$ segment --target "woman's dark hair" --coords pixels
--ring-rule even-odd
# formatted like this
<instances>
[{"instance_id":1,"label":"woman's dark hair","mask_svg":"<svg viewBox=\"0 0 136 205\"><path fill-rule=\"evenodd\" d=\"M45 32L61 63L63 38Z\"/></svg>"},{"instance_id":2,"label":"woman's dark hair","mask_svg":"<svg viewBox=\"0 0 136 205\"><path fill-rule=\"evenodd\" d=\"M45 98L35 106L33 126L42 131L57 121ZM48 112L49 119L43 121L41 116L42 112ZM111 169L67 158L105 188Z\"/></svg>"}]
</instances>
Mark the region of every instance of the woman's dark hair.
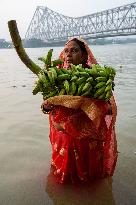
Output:
<instances>
[{"instance_id":1,"label":"woman's dark hair","mask_svg":"<svg viewBox=\"0 0 136 205\"><path fill-rule=\"evenodd\" d=\"M72 38L74 39L70 40L76 42L79 46L81 50L81 51L84 56L83 66L86 66L87 65L88 55L87 50L86 50L84 42L81 41L76 38Z\"/></svg>"}]
</instances>

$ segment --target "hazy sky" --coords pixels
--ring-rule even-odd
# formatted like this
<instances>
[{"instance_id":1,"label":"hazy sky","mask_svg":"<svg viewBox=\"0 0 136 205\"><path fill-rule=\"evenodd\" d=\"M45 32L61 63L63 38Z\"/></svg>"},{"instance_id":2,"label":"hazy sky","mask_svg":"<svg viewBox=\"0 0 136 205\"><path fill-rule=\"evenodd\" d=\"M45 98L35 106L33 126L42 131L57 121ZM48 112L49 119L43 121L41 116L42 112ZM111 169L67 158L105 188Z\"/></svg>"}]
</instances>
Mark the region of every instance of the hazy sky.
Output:
<instances>
[{"instance_id":1,"label":"hazy sky","mask_svg":"<svg viewBox=\"0 0 136 205\"><path fill-rule=\"evenodd\" d=\"M65 15L75 17L81 16L89 14L107 9L112 8L126 4L132 3L136 1L134 0L67 0L69 1L63 0L0 0L0 39L5 38L6 40L10 40L7 23L8 21L13 19L17 21L18 27L20 32L21 38L24 38L26 32L32 18L37 6L46 6L51 9Z\"/></svg>"}]
</instances>

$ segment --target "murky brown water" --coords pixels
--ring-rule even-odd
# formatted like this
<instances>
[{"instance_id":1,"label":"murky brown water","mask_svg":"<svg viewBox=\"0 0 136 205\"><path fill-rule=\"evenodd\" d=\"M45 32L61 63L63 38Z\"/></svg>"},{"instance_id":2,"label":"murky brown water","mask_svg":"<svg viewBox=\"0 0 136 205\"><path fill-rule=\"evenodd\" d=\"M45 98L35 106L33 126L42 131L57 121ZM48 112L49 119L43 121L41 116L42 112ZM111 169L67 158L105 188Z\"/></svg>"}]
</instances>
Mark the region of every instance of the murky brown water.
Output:
<instances>
[{"instance_id":1,"label":"murky brown water","mask_svg":"<svg viewBox=\"0 0 136 205\"><path fill-rule=\"evenodd\" d=\"M117 45L93 46L92 49L96 57L100 63L113 65L117 70L115 93L115 97L118 105L117 132L118 147L119 155L115 173L113 178L113 182L111 187L111 180L103 180L87 185L74 186L72 185L58 185L53 178L49 175L51 152L51 148L48 136L49 134L48 116L44 115L40 110L40 106L42 102L42 98L40 95L32 96L32 90L34 83L36 77L27 69L19 59L14 50L0 50L0 205L74 205L78 204L91 205L136 205L136 180L136 119L136 44L129 44L127 45ZM27 49L27 52L33 60L37 61L37 58L44 55L48 49L40 48L36 49ZM62 48L54 48L55 58ZM119 68L121 64L123 67Z\"/></svg>"}]
</instances>

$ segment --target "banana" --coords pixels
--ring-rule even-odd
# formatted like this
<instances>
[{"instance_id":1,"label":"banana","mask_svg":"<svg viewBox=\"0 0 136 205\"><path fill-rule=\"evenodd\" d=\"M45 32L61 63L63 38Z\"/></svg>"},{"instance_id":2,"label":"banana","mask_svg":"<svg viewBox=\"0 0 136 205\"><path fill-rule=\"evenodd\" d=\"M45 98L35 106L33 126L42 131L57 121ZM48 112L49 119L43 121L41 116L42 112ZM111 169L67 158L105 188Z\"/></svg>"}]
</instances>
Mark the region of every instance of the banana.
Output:
<instances>
[{"instance_id":1,"label":"banana","mask_svg":"<svg viewBox=\"0 0 136 205\"><path fill-rule=\"evenodd\" d=\"M50 86L50 82L48 77L46 76L44 76L43 80L42 80L45 87L49 87Z\"/></svg>"},{"instance_id":2,"label":"banana","mask_svg":"<svg viewBox=\"0 0 136 205\"><path fill-rule=\"evenodd\" d=\"M75 83L76 82L72 82L71 84L71 88L70 95L74 95L76 91L77 87Z\"/></svg>"},{"instance_id":3,"label":"banana","mask_svg":"<svg viewBox=\"0 0 136 205\"><path fill-rule=\"evenodd\" d=\"M83 83L79 85L78 90L76 95L80 96L80 95L82 92L82 90L85 84L85 82L83 82Z\"/></svg>"},{"instance_id":4,"label":"banana","mask_svg":"<svg viewBox=\"0 0 136 205\"><path fill-rule=\"evenodd\" d=\"M107 77L107 73L105 69L101 69L99 72L99 76L106 77Z\"/></svg>"},{"instance_id":5,"label":"banana","mask_svg":"<svg viewBox=\"0 0 136 205\"><path fill-rule=\"evenodd\" d=\"M80 96L90 96L91 94L91 88L89 89Z\"/></svg>"},{"instance_id":6,"label":"banana","mask_svg":"<svg viewBox=\"0 0 136 205\"><path fill-rule=\"evenodd\" d=\"M112 89L112 84L108 85L107 85L105 89L105 92L113 90Z\"/></svg>"},{"instance_id":7,"label":"banana","mask_svg":"<svg viewBox=\"0 0 136 205\"><path fill-rule=\"evenodd\" d=\"M102 87L96 90L96 92L94 94L94 98L96 98L105 92L105 86Z\"/></svg>"},{"instance_id":8,"label":"banana","mask_svg":"<svg viewBox=\"0 0 136 205\"><path fill-rule=\"evenodd\" d=\"M55 79L54 80L54 76L52 72L50 71L48 71L48 77L51 84L53 84Z\"/></svg>"},{"instance_id":9,"label":"banana","mask_svg":"<svg viewBox=\"0 0 136 205\"><path fill-rule=\"evenodd\" d=\"M73 73L77 72L77 66L72 64L71 65L71 72Z\"/></svg>"},{"instance_id":10,"label":"banana","mask_svg":"<svg viewBox=\"0 0 136 205\"><path fill-rule=\"evenodd\" d=\"M76 71L74 74L79 77L87 77L88 79L89 75L87 72L82 72Z\"/></svg>"},{"instance_id":11,"label":"banana","mask_svg":"<svg viewBox=\"0 0 136 205\"><path fill-rule=\"evenodd\" d=\"M55 69L56 68L52 68L49 70L53 73L54 77L54 80L58 79L57 78L57 73Z\"/></svg>"},{"instance_id":12,"label":"banana","mask_svg":"<svg viewBox=\"0 0 136 205\"><path fill-rule=\"evenodd\" d=\"M53 68L56 70L57 75L60 75L65 74L61 71L62 70L56 67Z\"/></svg>"},{"instance_id":13,"label":"banana","mask_svg":"<svg viewBox=\"0 0 136 205\"><path fill-rule=\"evenodd\" d=\"M107 100L109 100L112 94L112 92L111 91L107 91L105 98Z\"/></svg>"},{"instance_id":14,"label":"banana","mask_svg":"<svg viewBox=\"0 0 136 205\"><path fill-rule=\"evenodd\" d=\"M45 67L48 71L48 67L49 69L51 66L51 61L53 50L54 49L50 49L48 52L46 57L41 57L37 59L40 60L44 62L45 63Z\"/></svg>"},{"instance_id":15,"label":"banana","mask_svg":"<svg viewBox=\"0 0 136 205\"><path fill-rule=\"evenodd\" d=\"M58 95L64 95L65 94L65 90L66 89L62 88L59 93Z\"/></svg>"},{"instance_id":16,"label":"banana","mask_svg":"<svg viewBox=\"0 0 136 205\"><path fill-rule=\"evenodd\" d=\"M98 99L104 100L105 98L106 93L105 92L99 96L98 95Z\"/></svg>"},{"instance_id":17,"label":"banana","mask_svg":"<svg viewBox=\"0 0 136 205\"><path fill-rule=\"evenodd\" d=\"M82 77L87 77L88 79L89 75L87 72L79 72L79 76Z\"/></svg>"},{"instance_id":18,"label":"banana","mask_svg":"<svg viewBox=\"0 0 136 205\"><path fill-rule=\"evenodd\" d=\"M92 83L93 81L93 77L90 77L85 81L88 82Z\"/></svg>"},{"instance_id":19,"label":"banana","mask_svg":"<svg viewBox=\"0 0 136 205\"><path fill-rule=\"evenodd\" d=\"M75 75L79 77L79 71L75 71L74 74Z\"/></svg>"},{"instance_id":20,"label":"banana","mask_svg":"<svg viewBox=\"0 0 136 205\"><path fill-rule=\"evenodd\" d=\"M103 71L103 68L99 66L100 67L96 67L98 73L101 73L99 72Z\"/></svg>"},{"instance_id":21,"label":"banana","mask_svg":"<svg viewBox=\"0 0 136 205\"><path fill-rule=\"evenodd\" d=\"M112 83L112 79L108 79L108 82L107 80L106 85L108 85Z\"/></svg>"},{"instance_id":22,"label":"banana","mask_svg":"<svg viewBox=\"0 0 136 205\"><path fill-rule=\"evenodd\" d=\"M106 71L109 77L110 76L114 78L116 74L116 70L115 69L108 66L104 66Z\"/></svg>"},{"instance_id":23,"label":"banana","mask_svg":"<svg viewBox=\"0 0 136 205\"><path fill-rule=\"evenodd\" d=\"M79 77L77 81L76 80L77 84L81 84L81 83L86 81L86 78L84 77Z\"/></svg>"},{"instance_id":24,"label":"banana","mask_svg":"<svg viewBox=\"0 0 136 205\"><path fill-rule=\"evenodd\" d=\"M70 75L70 70L67 70L63 68L60 68L60 70L64 73L62 74L66 74Z\"/></svg>"},{"instance_id":25,"label":"banana","mask_svg":"<svg viewBox=\"0 0 136 205\"><path fill-rule=\"evenodd\" d=\"M46 69L47 68L51 67L51 61L53 50L54 49L50 49L47 54L45 64Z\"/></svg>"},{"instance_id":26,"label":"banana","mask_svg":"<svg viewBox=\"0 0 136 205\"><path fill-rule=\"evenodd\" d=\"M56 66L64 64L62 63L64 62L60 59L59 59L52 61L51 64L52 67L56 67Z\"/></svg>"},{"instance_id":27,"label":"banana","mask_svg":"<svg viewBox=\"0 0 136 205\"><path fill-rule=\"evenodd\" d=\"M82 93L86 92L88 89L92 89L92 86L90 82L87 83L86 82L82 90Z\"/></svg>"},{"instance_id":28,"label":"banana","mask_svg":"<svg viewBox=\"0 0 136 205\"><path fill-rule=\"evenodd\" d=\"M83 65L78 65L77 68L78 71L81 72L85 72L85 69L81 66Z\"/></svg>"},{"instance_id":29,"label":"banana","mask_svg":"<svg viewBox=\"0 0 136 205\"><path fill-rule=\"evenodd\" d=\"M96 89L101 87L106 86L106 82L100 82L98 83L97 83L95 87Z\"/></svg>"},{"instance_id":30,"label":"banana","mask_svg":"<svg viewBox=\"0 0 136 205\"><path fill-rule=\"evenodd\" d=\"M70 75L68 74L63 74L59 75L57 79L59 80L57 81L62 80L66 80L70 79Z\"/></svg>"},{"instance_id":31,"label":"banana","mask_svg":"<svg viewBox=\"0 0 136 205\"><path fill-rule=\"evenodd\" d=\"M78 77L77 76L73 76L70 81L73 81L74 82L78 80Z\"/></svg>"},{"instance_id":32,"label":"banana","mask_svg":"<svg viewBox=\"0 0 136 205\"><path fill-rule=\"evenodd\" d=\"M49 94L43 93L43 98L44 100L50 98L48 97L52 97L58 94L58 91L56 90L49 92Z\"/></svg>"},{"instance_id":33,"label":"banana","mask_svg":"<svg viewBox=\"0 0 136 205\"><path fill-rule=\"evenodd\" d=\"M102 76L98 77L97 77L94 79L98 82L106 82L107 80L107 78Z\"/></svg>"},{"instance_id":34,"label":"banana","mask_svg":"<svg viewBox=\"0 0 136 205\"><path fill-rule=\"evenodd\" d=\"M64 83L64 88L67 94L69 93L69 90L70 88L68 80L65 80Z\"/></svg>"},{"instance_id":35,"label":"banana","mask_svg":"<svg viewBox=\"0 0 136 205\"><path fill-rule=\"evenodd\" d=\"M49 80L47 76L43 75L41 73L37 76L39 77L38 83L42 84L44 87L48 87L50 84Z\"/></svg>"},{"instance_id":36,"label":"banana","mask_svg":"<svg viewBox=\"0 0 136 205\"><path fill-rule=\"evenodd\" d=\"M92 69L88 68L85 68L85 73L86 71L89 75L90 74L90 70Z\"/></svg>"},{"instance_id":37,"label":"banana","mask_svg":"<svg viewBox=\"0 0 136 205\"><path fill-rule=\"evenodd\" d=\"M93 65L92 68L87 71L91 76L97 76L98 74L97 68Z\"/></svg>"}]
</instances>

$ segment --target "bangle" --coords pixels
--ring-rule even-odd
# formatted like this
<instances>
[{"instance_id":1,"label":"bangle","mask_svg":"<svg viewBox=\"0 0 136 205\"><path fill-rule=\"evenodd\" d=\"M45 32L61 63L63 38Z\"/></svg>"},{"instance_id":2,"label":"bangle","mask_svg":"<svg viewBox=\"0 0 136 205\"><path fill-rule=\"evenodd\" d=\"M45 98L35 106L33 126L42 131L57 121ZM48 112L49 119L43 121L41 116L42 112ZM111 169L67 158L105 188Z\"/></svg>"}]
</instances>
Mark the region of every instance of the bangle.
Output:
<instances>
[{"instance_id":1,"label":"bangle","mask_svg":"<svg viewBox=\"0 0 136 205\"><path fill-rule=\"evenodd\" d=\"M41 111L45 114L49 114L49 111L45 110L44 105L43 103L41 106Z\"/></svg>"}]
</instances>

